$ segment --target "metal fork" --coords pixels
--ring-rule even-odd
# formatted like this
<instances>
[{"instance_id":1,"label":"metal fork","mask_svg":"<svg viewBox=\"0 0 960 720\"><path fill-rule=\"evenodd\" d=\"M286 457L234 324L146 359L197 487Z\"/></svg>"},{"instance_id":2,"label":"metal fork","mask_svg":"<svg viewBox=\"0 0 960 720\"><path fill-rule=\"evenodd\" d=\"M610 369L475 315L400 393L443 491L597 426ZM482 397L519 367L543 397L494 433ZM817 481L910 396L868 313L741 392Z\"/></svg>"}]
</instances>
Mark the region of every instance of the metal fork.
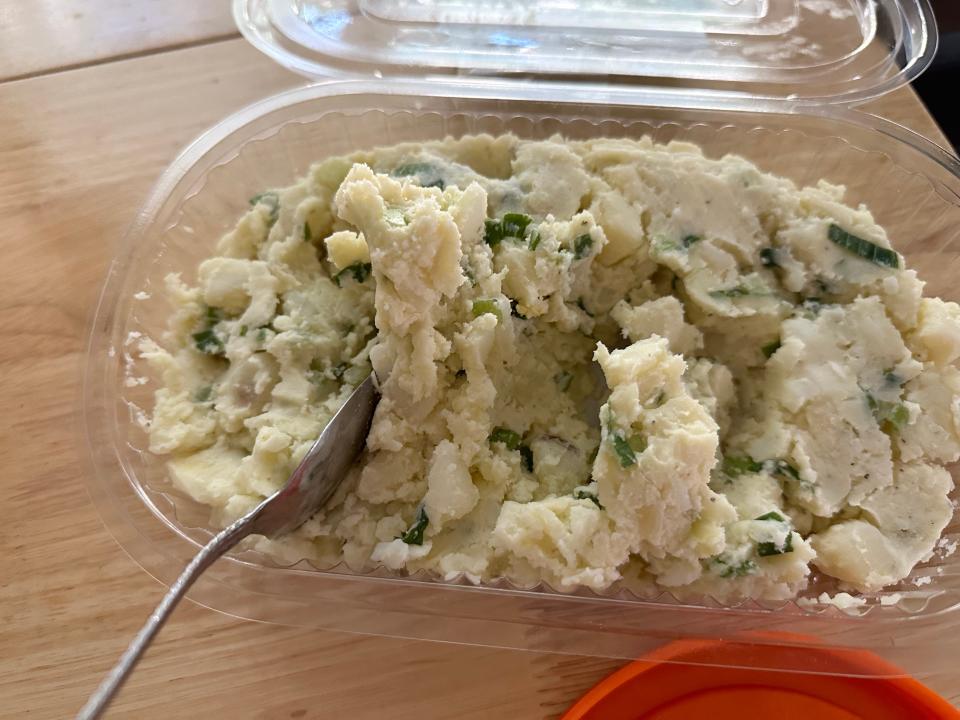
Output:
<instances>
[{"instance_id":1,"label":"metal fork","mask_svg":"<svg viewBox=\"0 0 960 720\"><path fill-rule=\"evenodd\" d=\"M257 534L275 538L295 530L321 509L330 498L363 448L380 395L375 377L372 373L350 396L323 431L283 488L219 533L199 551L171 587L117 663L77 715L77 720L91 720L100 717L181 599L196 580L212 563L250 534Z\"/></svg>"}]
</instances>

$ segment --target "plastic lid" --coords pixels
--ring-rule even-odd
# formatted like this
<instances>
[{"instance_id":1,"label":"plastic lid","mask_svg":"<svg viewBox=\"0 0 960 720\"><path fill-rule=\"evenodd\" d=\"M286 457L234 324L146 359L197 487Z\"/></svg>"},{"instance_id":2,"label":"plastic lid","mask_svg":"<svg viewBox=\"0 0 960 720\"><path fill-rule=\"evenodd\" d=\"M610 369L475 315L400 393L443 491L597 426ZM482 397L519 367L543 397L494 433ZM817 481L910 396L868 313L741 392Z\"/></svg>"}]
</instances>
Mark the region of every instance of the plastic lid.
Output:
<instances>
[{"instance_id":1,"label":"plastic lid","mask_svg":"<svg viewBox=\"0 0 960 720\"><path fill-rule=\"evenodd\" d=\"M936 30L928 0L233 0L236 25L254 45L286 67L312 78L351 75L516 75L613 82L640 86L661 85L684 88L694 94L731 93L808 102L856 102L880 95L910 81L930 63L936 47Z\"/></svg>"},{"instance_id":2,"label":"plastic lid","mask_svg":"<svg viewBox=\"0 0 960 720\"><path fill-rule=\"evenodd\" d=\"M687 720L691 718L736 719L751 717L785 720L887 720L960 719L960 711L920 683L910 677L851 677L857 675L891 675L900 671L869 652L839 653L828 648L805 648L801 651L819 656L813 660L832 675L744 669L733 665L784 666L784 655L799 651L784 645L685 640L666 645L643 660L626 665L591 689L564 714L561 720Z\"/></svg>"}]
</instances>

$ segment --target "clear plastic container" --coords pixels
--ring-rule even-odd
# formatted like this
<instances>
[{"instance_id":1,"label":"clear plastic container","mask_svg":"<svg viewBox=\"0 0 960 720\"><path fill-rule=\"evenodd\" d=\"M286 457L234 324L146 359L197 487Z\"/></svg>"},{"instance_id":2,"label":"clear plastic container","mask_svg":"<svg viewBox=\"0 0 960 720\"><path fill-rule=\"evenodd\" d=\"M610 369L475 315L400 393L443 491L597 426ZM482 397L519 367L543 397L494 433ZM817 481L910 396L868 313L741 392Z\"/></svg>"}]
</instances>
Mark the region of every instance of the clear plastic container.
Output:
<instances>
[{"instance_id":1,"label":"clear plastic container","mask_svg":"<svg viewBox=\"0 0 960 720\"><path fill-rule=\"evenodd\" d=\"M169 584L210 534L208 509L177 493L168 482L163 460L149 454L138 418L150 410L157 379L134 354L133 342L140 335L160 337L169 313L161 280L173 270L192 281L197 264L246 208L247 198L266 187L288 184L316 160L372 146L477 133L512 132L523 138L618 136L692 140L713 157L734 151L766 170L808 185L821 178L847 185L849 202L868 204L912 267L929 282L926 293L960 301L954 277L960 258L960 161L933 143L893 123L841 106L814 106L742 96L543 79L524 82L498 78L394 79L346 79L317 84L273 96L228 117L191 144L162 176L133 223L109 273L90 339L84 396L86 429L93 462L89 488L106 525L125 549L149 574ZM397 577L383 570L357 576L340 567L321 571L303 562L286 568L253 551L242 551L214 565L189 594L194 601L239 617L308 627L563 653L632 658L677 637L719 638L800 648L827 643L838 652L872 650L905 671L921 677L950 669L949 659L960 650L960 552L949 556L943 548L899 586L866 598L867 604L855 612L795 603L722 605L710 599L680 603L667 593L655 598L517 589L503 582L481 587L423 576ZM831 673L836 670L818 664L820 655L797 652L776 669ZM955 519L945 534L947 547L960 541L960 523ZM827 579L815 579L806 597L835 588Z\"/></svg>"}]
</instances>

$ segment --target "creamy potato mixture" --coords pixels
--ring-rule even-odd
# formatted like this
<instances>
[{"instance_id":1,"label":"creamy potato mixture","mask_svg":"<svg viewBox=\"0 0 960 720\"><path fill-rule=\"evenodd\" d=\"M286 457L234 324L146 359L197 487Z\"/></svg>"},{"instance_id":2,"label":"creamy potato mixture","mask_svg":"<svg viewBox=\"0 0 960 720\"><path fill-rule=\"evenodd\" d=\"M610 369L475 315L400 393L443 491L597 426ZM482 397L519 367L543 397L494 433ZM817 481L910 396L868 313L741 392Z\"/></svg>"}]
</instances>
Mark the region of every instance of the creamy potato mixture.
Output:
<instances>
[{"instance_id":1,"label":"creamy potato mixture","mask_svg":"<svg viewBox=\"0 0 960 720\"><path fill-rule=\"evenodd\" d=\"M479 582L505 577L522 586L657 589L727 598L789 599L803 590L813 569L839 579L848 590L873 591L901 580L930 553L951 516L949 463L960 458L960 306L921 295L923 287L866 208L845 205L843 188L823 182L802 189L733 155L710 160L694 144L617 139L525 141L512 136L478 136L373 150L317 163L296 185L262 192L189 285L176 274L167 279L174 310L167 336L140 348L163 376L149 428L151 452L167 456L173 484L214 511L214 523L227 524L279 488L350 392L374 369L383 391L364 454L329 505L287 539L259 541L259 547L286 560L432 573Z\"/></svg>"}]
</instances>

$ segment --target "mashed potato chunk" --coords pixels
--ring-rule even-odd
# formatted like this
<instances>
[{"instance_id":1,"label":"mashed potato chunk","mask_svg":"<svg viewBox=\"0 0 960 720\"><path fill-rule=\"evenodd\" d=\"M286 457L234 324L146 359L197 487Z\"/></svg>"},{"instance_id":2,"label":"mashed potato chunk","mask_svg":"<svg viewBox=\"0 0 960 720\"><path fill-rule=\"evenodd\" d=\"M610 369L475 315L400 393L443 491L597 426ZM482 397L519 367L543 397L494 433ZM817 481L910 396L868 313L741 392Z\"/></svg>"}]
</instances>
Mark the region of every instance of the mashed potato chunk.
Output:
<instances>
[{"instance_id":1,"label":"mashed potato chunk","mask_svg":"<svg viewBox=\"0 0 960 720\"><path fill-rule=\"evenodd\" d=\"M690 143L655 144L651 139L523 140L506 134L400 145L324 160L291 187L264 190L191 279L167 278L172 313L166 336L140 342L158 381L149 432L151 451L166 457L173 485L212 509L214 523L226 524L278 489L352 390L374 371L383 393L362 455L330 503L293 534L258 546L283 558L366 570L377 566L481 583L504 578L521 587L666 589L681 597L791 599L806 588L812 571L833 577L850 590L873 591L902 580L931 554L951 515L952 478L943 465L960 459L960 307L922 294L922 285L866 208L844 205L844 188L823 182L801 189L732 154L715 160Z\"/></svg>"}]
</instances>

